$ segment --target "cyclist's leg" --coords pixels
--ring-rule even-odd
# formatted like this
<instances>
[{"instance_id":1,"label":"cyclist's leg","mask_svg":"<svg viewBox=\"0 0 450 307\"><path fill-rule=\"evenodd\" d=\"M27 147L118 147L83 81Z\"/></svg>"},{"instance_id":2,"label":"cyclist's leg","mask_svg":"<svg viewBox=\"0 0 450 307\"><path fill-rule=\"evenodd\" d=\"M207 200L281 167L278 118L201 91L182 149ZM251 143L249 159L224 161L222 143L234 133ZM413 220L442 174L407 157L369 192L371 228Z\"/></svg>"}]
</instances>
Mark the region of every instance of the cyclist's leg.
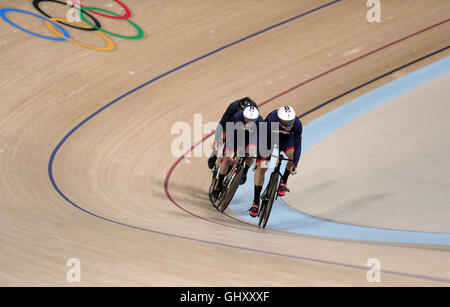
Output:
<instances>
[{"instance_id":1,"label":"cyclist's leg","mask_svg":"<svg viewBox=\"0 0 450 307\"><path fill-rule=\"evenodd\" d=\"M257 145L255 144L248 144L246 147L246 153L248 154L248 158L246 160L246 166L250 167L253 163L255 159L257 156Z\"/></svg>"},{"instance_id":2,"label":"cyclist's leg","mask_svg":"<svg viewBox=\"0 0 450 307\"><path fill-rule=\"evenodd\" d=\"M241 176L239 185L244 185L247 179L247 174L249 169L252 165L254 161L254 157L256 157L256 144L250 144L246 146L246 153L250 156L245 159L245 163L242 176Z\"/></svg>"},{"instance_id":3,"label":"cyclist's leg","mask_svg":"<svg viewBox=\"0 0 450 307\"><path fill-rule=\"evenodd\" d=\"M222 131L222 126L219 124L215 131L214 140L211 146L212 151L210 156L208 159L208 168L213 169L216 163L218 157L218 153L220 149L225 142L225 135Z\"/></svg>"},{"instance_id":4,"label":"cyclist's leg","mask_svg":"<svg viewBox=\"0 0 450 307\"><path fill-rule=\"evenodd\" d=\"M219 173L222 175L226 175L228 172L230 164L231 166L232 159L234 155L234 150L233 150L226 147L224 149L224 154L221 166L220 171Z\"/></svg>"},{"instance_id":5,"label":"cyclist's leg","mask_svg":"<svg viewBox=\"0 0 450 307\"><path fill-rule=\"evenodd\" d=\"M270 165L270 161L272 153L272 149L267 152L263 154L265 155L263 157L261 153L258 149L255 168L254 184L255 182L255 200L259 201L259 197L261 193L262 188L264 184L265 174Z\"/></svg>"},{"instance_id":6,"label":"cyclist's leg","mask_svg":"<svg viewBox=\"0 0 450 307\"><path fill-rule=\"evenodd\" d=\"M220 169L218 177L218 183L216 188L214 192L213 192L215 197L219 197L218 196L223 189L223 182L228 172L229 166L231 165L231 161L235 151L228 149L225 145L224 149L224 153L222 161L220 167Z\"/></svg>"},{"instance_id":7,"label":"cyclist's leg","mask_svg":"<svg viewBox=\"0 0 450 307\"><path fill-rule=\"evenodd\" d=\"M294 155L295 146L294 143L294 139L293 135L289 135L289 136L281 138L280 139L280 150L285 153L285 154L288 158L289 159L293 159ZM287 180L290 174L290 170L292 166L293 163L290 161L288 161L283 176L282 174L281 182L285 184L287 183Z\"/></svg>"},{"instance_id":8,"label":"cyclist's leg","mask_svg":"<svg viewBox=\"0 0 450 307\"><path fill-rule=\"evenodd\" d=\"M208 159L208 168L213 169L217 159L217 150L214 149L211 153L210 157Z\"/></svg>"},{"instance_id":9,"label":"cyclist's leg","mask_svg":"<svg viewBox=\"0 0 450 307\"><path fill-rule=\"evenodd\" d=\"M270 160L268 160L264 158L260 159L262 160L258 159L256 161L256 165L254 179L254 196L253 203L249 211L250 216L254 217L258 216L259 212L260 198L262 190L264 183L265 174L268 168L269 163L270 165Z\"/></svg>"},{"instance_id":10,"label":"cyclist's leg","mask_svg":"<svg viewBox=\"0 0 450 307\"><path fill-rule=\"evenodd\" d=\"M289 137L286 137L280 138L280 150L285 153L285 154L289 159L293 159L294 153L294 149L295 149L292 135L289 135ZM280 196L284 196L288 190L287 185L287 181L290 174L290 169L292 165L292 161L288 161L287 165L281 178L280 185L278 191L278 195Z\"/></svg>"},{"instance_id":11,"label":"cyclist's leg","mask_svg":"<svg viewBox=\"0 0 450 307\"><path fill-rule=\"evenodd\" d=\"M293 162L292 161L288 161L283 175L281 179L281 182L287 184L287 181L290 174L290 171L289 171L293 164ZM293 159L294 155L294 147L289 147L284 152L288 158L289 159Z\"/></svg>"},{"instance_id":12,"label":"cyclist's leg","mask_svg":"<svg viewBox=\"0 0 450 307\"><path fill-rule=\"evenodd\" d=\"M217 162L217 159L223 157L224 155L223 148L224 150L224 141L220 141L214 140L214 141L211 147L212 149L212 151L210 156L208 159L208 167L211 169L213 169Z\"/></svg>"}]
</instances>

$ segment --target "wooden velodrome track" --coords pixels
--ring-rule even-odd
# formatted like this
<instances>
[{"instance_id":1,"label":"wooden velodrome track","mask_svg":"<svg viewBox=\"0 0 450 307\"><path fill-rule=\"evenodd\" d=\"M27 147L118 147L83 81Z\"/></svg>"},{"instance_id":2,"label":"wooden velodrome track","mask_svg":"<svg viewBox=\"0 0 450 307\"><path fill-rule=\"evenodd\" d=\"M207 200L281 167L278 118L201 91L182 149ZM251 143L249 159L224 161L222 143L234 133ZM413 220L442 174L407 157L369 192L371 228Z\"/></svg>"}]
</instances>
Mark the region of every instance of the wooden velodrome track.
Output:
<instances>
[{"instance_id":1,"label":"wooden velodrome track","mask_svg":"<svg viewBox=\"0 0 450 307\"><path fill-rule=\"evenodd\" d=\"M366 282L367 260L374 257L382 260L382 285L450 285L449 247L445 246L379 243L330 239L299 235L270 229L262 230L218 213L209 203L207 191L211 176L204 157L180 159L171 155L172 125L181 120L193 126L194 113L202 114L204 123L218 120L228 103L247 95L264 104L260 109L263 116L282 105L291 104L299 114L398 67L447 46L450 40L450 2L445 0L400 0L382 1L382 23L368 23L366 1L346 0L332 2L327 0L249 1L151 1L125 0L132 13L131 19L145 31L144 40L128 40L110 36L117 46L113 52L95 51L69 43L42 39L23 32L0 20L0 174L0 285L66 285L67 260L75 257L81 261L81 285L222 286L375 285ZM450 55L448 49L349 94L303 118L304 124L348 101L405 74ZM55 37L39 18L11 11L7 16L16 23L39 34ZM97 16L106 30L133 36L136 31L124 21ZM65 27L74 39L98 46L105 43L95 34ZM1 0L0 8L14 8L36 13L31 0ZM64 17L68 7L45 1L40 6L53 17ZM112 0L86 1L82 3L124 13ZM300 17L234 44L229 44L296 16ZM300 173L295 185L305 179ZM113 101L108 107L90 116Z\"/></svg>"}]
</instances>

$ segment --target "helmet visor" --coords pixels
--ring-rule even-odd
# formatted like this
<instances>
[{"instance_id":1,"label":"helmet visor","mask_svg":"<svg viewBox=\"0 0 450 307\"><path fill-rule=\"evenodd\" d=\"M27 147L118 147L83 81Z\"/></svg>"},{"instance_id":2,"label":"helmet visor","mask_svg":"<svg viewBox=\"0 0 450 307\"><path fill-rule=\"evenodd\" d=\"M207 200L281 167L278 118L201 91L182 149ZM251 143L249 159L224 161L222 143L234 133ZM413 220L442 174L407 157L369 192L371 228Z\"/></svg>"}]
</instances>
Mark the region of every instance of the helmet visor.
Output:
<instances>
[{"instance_id":1,"label":"helmet visor","mask_svg":"<svg viewBox=\"0 0 450 307\"><path fill-rule=\"evenodd\" d=\"M295 119L289 120L290 121L285 121L280 119L280 122L283 126L290 127L294 125Z\"/></svg>"}]
</instances>

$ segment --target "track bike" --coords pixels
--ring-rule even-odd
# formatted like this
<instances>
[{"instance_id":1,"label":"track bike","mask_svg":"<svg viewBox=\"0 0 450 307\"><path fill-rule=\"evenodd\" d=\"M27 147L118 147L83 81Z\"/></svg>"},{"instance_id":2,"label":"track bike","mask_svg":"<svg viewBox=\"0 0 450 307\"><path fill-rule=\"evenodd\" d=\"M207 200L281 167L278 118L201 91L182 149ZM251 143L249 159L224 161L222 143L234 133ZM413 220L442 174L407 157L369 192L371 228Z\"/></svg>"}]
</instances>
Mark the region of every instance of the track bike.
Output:
<instances>
[{"instance_id":1,"label":"track bike","mask_svg":"<svg viewBox=\"0 0 450 307\"><path fill-rule=\"evenodd\" d=\"M213 192L217 187L220 168L222 165L223 157L217 159L215 167L213 169L213 175L212 180L209 191L209 196L210 200L213 204L220 212L224 212L230 203L235 194L237 189L244 170L245 160L251 156L242 150L238 149L233 158L232 163L223 181L223 186L222 190L216 199L214 199ZM251 127L238 127L237 129L246 131L247 132L255 132Z\"/></svg>"},{"instance_id":2,"label":"track bike","mask_svg":"<svg viewBox=\"0 0 450 307\"><path fill-rule=\"evenodd\" d=\"M224 212L230 203L235 194L239 184L244 169L245 161L249 156L247 153L245 154L239 154L234 157L232 164L223 181L223 186L222 190L216 199L214 199L213 192L217 187L220 170L222 163L223 157L217 159L216 165L213 169L213 173L212 180L209 191L209 196L210 200L220 212Z\"/></svg>"},{"instance_id":3,"label":"track bike","mask_svg":"<svg viewBox=\"0 0 450 307\"><path fill-rule=\"evenodd\" d=\"M279 150L278 155L272 155L272 157L277 157L277 163L271 175L268 183L261 197L261 204L259 212L259 216L258 227L265 228L267 224L273 205L274 201L278 198L278 191L280 183L280 179L282 175L280 171L281 165L283 161L294 161L291 159L286 158L282 155L282 151Z\"/></svg>"}]
</instances>

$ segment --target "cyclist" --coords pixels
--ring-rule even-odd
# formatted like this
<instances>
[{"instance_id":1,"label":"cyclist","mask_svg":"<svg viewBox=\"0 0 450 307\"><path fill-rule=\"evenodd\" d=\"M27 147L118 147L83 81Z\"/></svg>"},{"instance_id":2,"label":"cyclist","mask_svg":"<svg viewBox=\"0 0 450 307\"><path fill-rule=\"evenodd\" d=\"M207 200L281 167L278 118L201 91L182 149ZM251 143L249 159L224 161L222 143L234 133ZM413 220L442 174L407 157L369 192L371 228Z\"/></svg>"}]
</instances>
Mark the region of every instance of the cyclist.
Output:
<instances>
[{"instance_id":1,"label":"cyclist","mask_svg":"<svg viewBox=\"0 0 450 307\"><path fill-rule=\"evenodd\" d=\"M271 123L278 123L279 131L279 142L278 146L279 150L284 152L288 158L294 160L288 162L281 180L278 192L278 196L284 196L288 190L287 185L288 176L297 174L295 169L301 156L302 128L302 123L296 116L294 109L290 106L284 106L279 109L273 111L266 117L265 122L267 122L267 136L270 136L272 132L271 127L272 127ZM258 154L255 167L255 173L254 180L255 184L254 189L254 198L253 203L249 211L250 216L254 217L258 216L259 212L260 196L264 182L265 173L269 165L270 157L266 158L262 157Z\"/></svg>"},{"instance_id":2,"label":"cyclist","mask_svg":"<svg viewBox=\"0 0 450 307\"><path fill-rule=\"evenodd\" d=\"M253 163L254 159L257 155L257 136L259 123L264 119L260 116L257 108L253 106L249 106L242 111L236 112L226 124L227 134L225 141L224 152L224 157L221 163L217 187L213 192L214 199L223 191L223 182L234 157L236 153L246 152L250 155L245 161L244 169L239 184L244 184L246 180L248 170Z\"/></svg>"},{"instance_id":3,"label":"cyclist","mask_svg":"<svg viewBox=\"0 0 450 307\"><path fill-rule=\"evenodd\" d=\"M230 121L230 120L234 114L240 111L243 111L246 107L253 106L258 109L257 105L251 98L247 97L235 101L230 104L223 115L215 132L215 139L212 148L213 150L208 160L208 167L212 170L216 162L217 156L217 149L221 143L222 139L226 138L225 137L225 130L226 122Z\"/></svg>"}]
</instances>

